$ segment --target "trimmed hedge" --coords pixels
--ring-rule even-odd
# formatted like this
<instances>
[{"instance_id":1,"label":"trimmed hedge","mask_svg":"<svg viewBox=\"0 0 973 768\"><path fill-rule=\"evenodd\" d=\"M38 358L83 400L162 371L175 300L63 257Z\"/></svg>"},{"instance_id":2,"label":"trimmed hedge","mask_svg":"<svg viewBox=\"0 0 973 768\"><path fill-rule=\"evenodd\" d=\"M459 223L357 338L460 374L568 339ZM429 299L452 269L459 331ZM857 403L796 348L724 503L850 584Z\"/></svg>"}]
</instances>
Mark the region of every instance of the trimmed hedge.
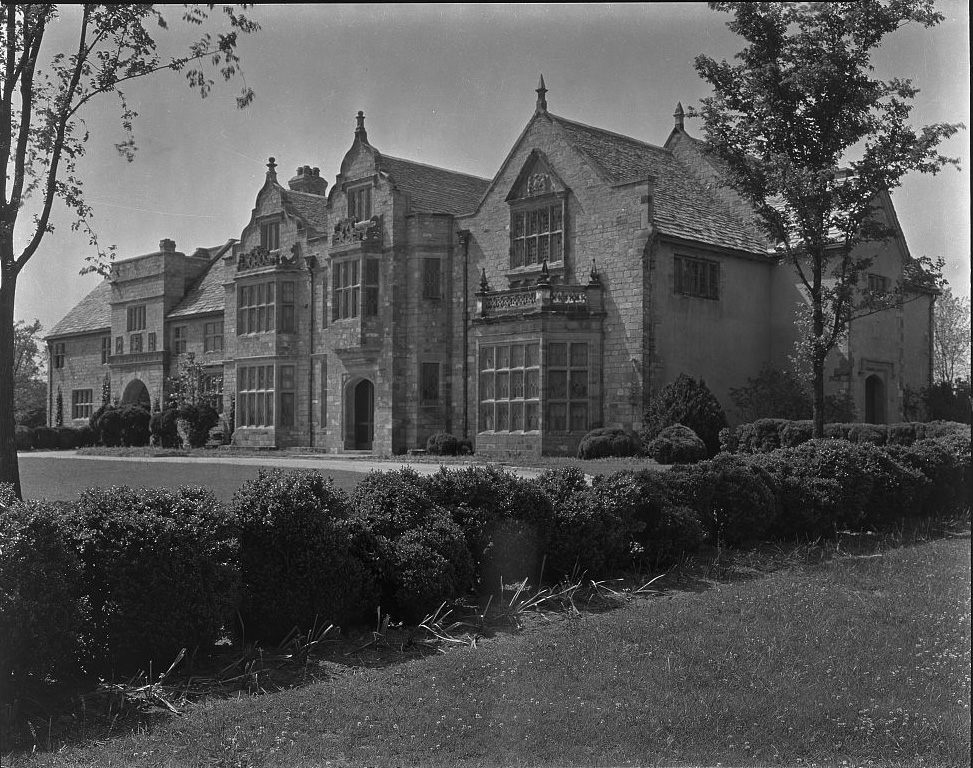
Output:
<instances>
[{"instance_id":1,"label":"trimmed hedge","mask_svg":"<svg viewBox=\"0 0 973 768\"><path fill-rule=\"evenodd\" d=\"M70 524L82 564L84 593L91 616L83 640L83 657L88 671L124 673L146 668L150 662L157 669L165 669L182 648L207 650L220 636L234 611L236 540L225 511L211 491L188 486L177 489L90 488L79 495Z\"/></svg>"},{"instance_id":2,"label":"trimmed hedge","mask_svg":"<svg viewBox=\"0 0 973 768\"><path fill-rule=\"evenodd\" d=\"M540 568L547 551L553 525L554 512L549 497L537 483L490 466L486 467L469 467L456 471L442 469L436 474L423 480L432 501L448 510L463 533L474 562L480 590L493 591L502 581L507 584L529 578L535 585L540 577Z\"/></svg>"},{"instance_id":3,"label":"trimmed hedge","mask_svg":"<svg viewBox=\"0 0 973 768\"><path fill-rule=\"evenodd\" d=\"M910 445L918 440L942 437L956 434L970 436L970 425L940 421L936 422L906 422L887 425L860 423L831 423L825 425L825 438L877 445ZM761 419L754 422L724 429L720 433L721 450L730 453L765 453L783 447L795 447L813 439L813 426L811 421L791 421L784 419Z\"/></svg>"},{"instance_id":4,"label":"trimmed hedge","mask_svg":"<svg viewBox=\"0 0 973 768\"><path fill-rule=\"evenodd\" d=\"M376 597L374 581L362 554L354 549L347 494L314 471L261 470L256 478L243 485L232 498L231 511L239 533L240 547L240 568L243 590L242 613L244 637L278 642L295 627L303 630L331 623L341 626L356 624L373 611Z\"/></svg>"},{"instance_id":5,"label":"trimmed hedge","mask_svg":"<svg viewBox=\"0 0 973 768\"><path fill-rule=\"evenodd\" d=\"M431 499L424 482L414 470L404 469L390 472L372 472L355 487L350 504L358 551L366 553L380 591L380 604L385 611L397 617L412 621L420 620L442 604L465 594L473 584L473 563L463 532L453 520L449 512Z\"/></svg>"},{"instance_id":6,"label":"trimmed hedge","mask_svg":"<svg viewBox=\"0 0 973 768\"><path fill-rule=\"evenodd\" d=\"M598 476L590 488L582 471L574 466L545 471L537 481L551 500L554 513L552 534L545 569L552 578L583 573L596 577L609 574L629 562L634 537L645 528L645 522L638 517L640 499L638 486L631 478L632 473L617 473L608 477Z\"/></svg>"},{"instance_id":7,"label":"trimmed hedge","mask_svg":"<svg viewBox=\"0 0 973 768\"><path fill-rule=\"evenodd\" d=\"M0 650L0 686L16 701L28 673L41 677L52 672L69 670L74 656L81 617L80 600L81 568L74 546L66 532L66 509L64 504L38 501L20 502L15 500L11 485L0 485L0 502L5 507L0 514Z\"/></svg>"},{"instance_id":8,"label":"trimmed hedge","mask_svg":"<svg viewBox=\"0 0 973 768\"><path fill-rule=\"evenodd\" d=\"M770 474L761 468L734 456L722 455L711 460L694 465L676 465L670 471L670 480L676 487L685 504L695 510L703 527L714 541L730 546L748 546L760 541L774 524L777 514L777 488Z\"/></svg>"},{"instance_id":9,"label":"trimmed hedge","mask_svg":"<svg viewBox=\"0 0 973 768\"><path fill-rule=\"evenodd\" d=\"M619 428L598 428L588 432L579 443L578 454L578 459L592 459L612 457L624 457L641 455L642 449L642 444L638 435Z\"/></svg>"},{"instance_id":10,"label":"trimmed hedge","mask_svg":"<svg viewBox=\"0 0 973 768\"><path fill-rule=\"evenodd\" d=\"M98 443L109 447L122 446L143 446L148 444L150 439L149 425L151 416L148 410L136 405L125 404L117 406L107 405L101 406L90 418L89 425L95 434Z\"/></svg>"},{"instance_id":11,"label":"trimmed hedge","mask_svg":"<svg viewBox=\"0 0 973 768\"><path fill-rule=\"evenodd\" d=\"M705 443L689 428L681 424L675 424L664 429L652 440L648 444L645 450L646 454L660 464L693 463L705 459L707 455L707 449Z\"/></svg>"},{"instance_id":12,"label":"trimmed hedge","mask_svg":"<svg viewBox=\"0 0 973 768\"><path fill-rule=\"evenodd\" d=\"M26 426L17 425L15 429L16 450L30 450L34 448L34 429Z\"/></svg>"}]
</instances>

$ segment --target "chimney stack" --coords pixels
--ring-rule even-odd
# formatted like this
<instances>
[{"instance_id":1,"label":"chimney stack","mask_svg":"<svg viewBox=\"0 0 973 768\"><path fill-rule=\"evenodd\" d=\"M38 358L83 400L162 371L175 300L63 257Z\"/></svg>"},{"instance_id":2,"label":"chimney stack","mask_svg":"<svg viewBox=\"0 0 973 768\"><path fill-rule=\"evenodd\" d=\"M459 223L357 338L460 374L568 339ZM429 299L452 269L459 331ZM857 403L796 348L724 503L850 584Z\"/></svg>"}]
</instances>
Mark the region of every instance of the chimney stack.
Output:
<instances>
[{"instance_id":1,"label":"chimney stack","mask_svg":"<svg viewBox=\"0 0 973 768\"><path fill-rule=\"evenodd\" d=\"M327 181L321 178L319 168L306 165L301 167L297 168L295 177L289 180L288 185L290 189L294 191L312 194L321 196L325 196L328 184Z\"/></svg>"}]
</instances>

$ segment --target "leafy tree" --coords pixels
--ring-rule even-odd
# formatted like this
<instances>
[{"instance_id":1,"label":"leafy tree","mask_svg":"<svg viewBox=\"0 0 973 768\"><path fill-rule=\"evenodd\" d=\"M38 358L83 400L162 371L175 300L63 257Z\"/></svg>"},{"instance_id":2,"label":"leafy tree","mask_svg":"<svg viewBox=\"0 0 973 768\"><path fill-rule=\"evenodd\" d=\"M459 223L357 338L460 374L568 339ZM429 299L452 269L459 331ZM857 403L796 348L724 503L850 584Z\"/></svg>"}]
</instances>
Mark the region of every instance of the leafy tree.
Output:
<instances>
[{"instance_id":1,"label":"leafy tree","mask_svg":"<svg viewBox=\"0 0 973 768\"><path fill-rule=\"evenodd\" d=\"M873 75L872 54L895 29L914 22L930 28L942 20L931 0L866 1L855 3L709 3L714 10L731 14L728 27L748 42L733 64L701 55L695 59L696 70L715 90L697 113L704 121L708 150L722 170L726 183L753 207L758 225L795 269L811 309L811 329L807 339L812 362L814 434L821 437L824 424L824 370L826 358L854 318L892 307L919 289L934 287L942 266L922 257L909 267L907 277L889 291L869 291L858 286L874 259L855 246L894 238L898 231L876 214L878 207L908 172L933 173L959 161L941 155L936 147L962 126L940 122L917 130L907 122L917 89L905 79L877 80Z\"/></svg>"},{"instance_id":2,"label":"leafy tree","mask_svg":"<svg viewBox=\"0 0 973 768\"><path fill-rule=\"evenodd\" d=\"M40 426L45 423L47 391L41 364L39 337L42 327L37 319L32 323L17 321L14 325L13 378L15 423L30 426Z\"/></svg>"},{"instance_id":3,"label":"leafy tree","mask_svg":"<svg viewBox=\"0 0 973 768\"><path fill-rule=\"evenodd\" d=\"M168 29L162 11L150 4L87 5L67 11L55 4L9 4L0 5L0 165L5 172L0 178L0 358L12 359L14 344L14 304L18 277L52 228L50 217L55 200L61 200L75 215L74 228L88 232L97 255L89 258L88 268L102 270L108 254L101 250L89 225L90 210L76 163L84 155L89 136L83 119L86 111L97 107L109 94L119 99L120 122L126 138L115 146L131 161L136 149L133 131L136 112L128 105L123 88L133 81L171 71L184 72L189 86L205 97L214 83L207 73L211 66L226 81L238 73L238 36L255 31L259 26L235 6L187 5L181 9L183 22L199 28L200 34L187 50L174 57L164 56L153 34ZM0 481L10 482L20 495L14 424L14 381L10 367L0 365ZM73 24L76 43L70 50L54 51L49 40L52 28ZM251 102L254 94L245 87L236 101L242 108ZM219 31L203 31L212 23ZM36 215L24 207L30 201Z\"/></svg>"},{"instance_id":4,"label":"leafy tree","mask_svg":"<svg viewBox=\"0 0 973 768\"><path fill-rule=\"evenodd\" d=\"M945 286L935 302L934 321L934 376L938 382L952 384L959 378L969 378L970 372L971 338L970 301L969 297L955 296L949 287Z\"/></svg>"}]
</instances>

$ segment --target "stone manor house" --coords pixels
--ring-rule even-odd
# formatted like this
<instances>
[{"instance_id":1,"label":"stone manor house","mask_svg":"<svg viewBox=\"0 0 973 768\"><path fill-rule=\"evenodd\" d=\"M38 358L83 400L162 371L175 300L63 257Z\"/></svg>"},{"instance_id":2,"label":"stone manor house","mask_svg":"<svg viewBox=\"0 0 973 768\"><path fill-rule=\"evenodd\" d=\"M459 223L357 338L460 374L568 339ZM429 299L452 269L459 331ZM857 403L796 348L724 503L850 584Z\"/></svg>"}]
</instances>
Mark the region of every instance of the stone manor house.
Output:
<instances>
[{"instance_id":1,"label":"stone manor house","mask_svg":"<svg viewBox=\"0 0 973 768\"><path fill-rule=\"evenodd\" d=\"M385 155L370 143L360 111L353 140L331 189L316 167L302 166L284 186L272 157L245 230L221 246L180 249L166 238L157 251L115 262L109 277L66 315L48 335L50 403L61 393L64 423L81 425L100 405L105 378L121 402L163 403L165 382L189 355L205 366L212 402L235 419L234 444L246 446L303 446L329 452L401 453L424 445L428 436L441 430L473 439L478 454L572 454L584 433L598 425L639 429L650 396L683 372L706 381L733 419L729 388L742 386L766 364L785 367L795 345L795 320L802 301L795 274L758 231L746 203L718 182L717 171L684 127L682 107L662 147L549 113L542 78L534 113L491 180ZM931 293L857 321L828 363L828 391L850 393L863 420L878 422L900 419L903 389L931 382ZM911 257L900 229L899 236L867 250L877 256L867 283L879 291L897 283ZM898 229L890 198L882 193L881 213Z\"/></svg>"}]
</instances>

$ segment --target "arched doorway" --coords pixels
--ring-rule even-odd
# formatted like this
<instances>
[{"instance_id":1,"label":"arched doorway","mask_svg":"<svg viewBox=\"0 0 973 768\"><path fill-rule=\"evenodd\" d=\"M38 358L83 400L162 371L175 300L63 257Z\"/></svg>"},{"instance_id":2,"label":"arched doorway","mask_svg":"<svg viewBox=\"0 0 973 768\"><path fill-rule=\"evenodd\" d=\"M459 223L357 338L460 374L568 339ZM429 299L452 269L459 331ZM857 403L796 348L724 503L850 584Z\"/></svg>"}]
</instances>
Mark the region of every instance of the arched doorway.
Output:
<instances>
[{"instance_id":1,"label":"arched doorway","mask_svg":"<svg viewBox=\"0 0 973 768\"><path fill-rule=\"evenodd\" d=\"M145 385L141 380L136 379L129 382L124 391L121 401L122 404L138 405L148 411L151 411L151 401L149 393Z\"/></svg>"},{"instance_id":2,"label":"arched doorway","mask_svg":"<svg viewBox=\"0 0 973 768\"><path fill-rule=\"evenodd\" d=\"M346 448L356 450L371 450L373 445L374 425L374 385L368 379L361 379L346 390L346 419L345 442Z\"/></svg>"},{"instance_id":3,"label":"arched doorway","mask_svg":"<svg viewBox=\"0 0 973 768\"><path fill-rule=\"evenodd\" d=\"M873 374L865 378L865 422L877 424L886 422L886 395L884 382L880 376Z\"/></svg>"}]
</instances>

